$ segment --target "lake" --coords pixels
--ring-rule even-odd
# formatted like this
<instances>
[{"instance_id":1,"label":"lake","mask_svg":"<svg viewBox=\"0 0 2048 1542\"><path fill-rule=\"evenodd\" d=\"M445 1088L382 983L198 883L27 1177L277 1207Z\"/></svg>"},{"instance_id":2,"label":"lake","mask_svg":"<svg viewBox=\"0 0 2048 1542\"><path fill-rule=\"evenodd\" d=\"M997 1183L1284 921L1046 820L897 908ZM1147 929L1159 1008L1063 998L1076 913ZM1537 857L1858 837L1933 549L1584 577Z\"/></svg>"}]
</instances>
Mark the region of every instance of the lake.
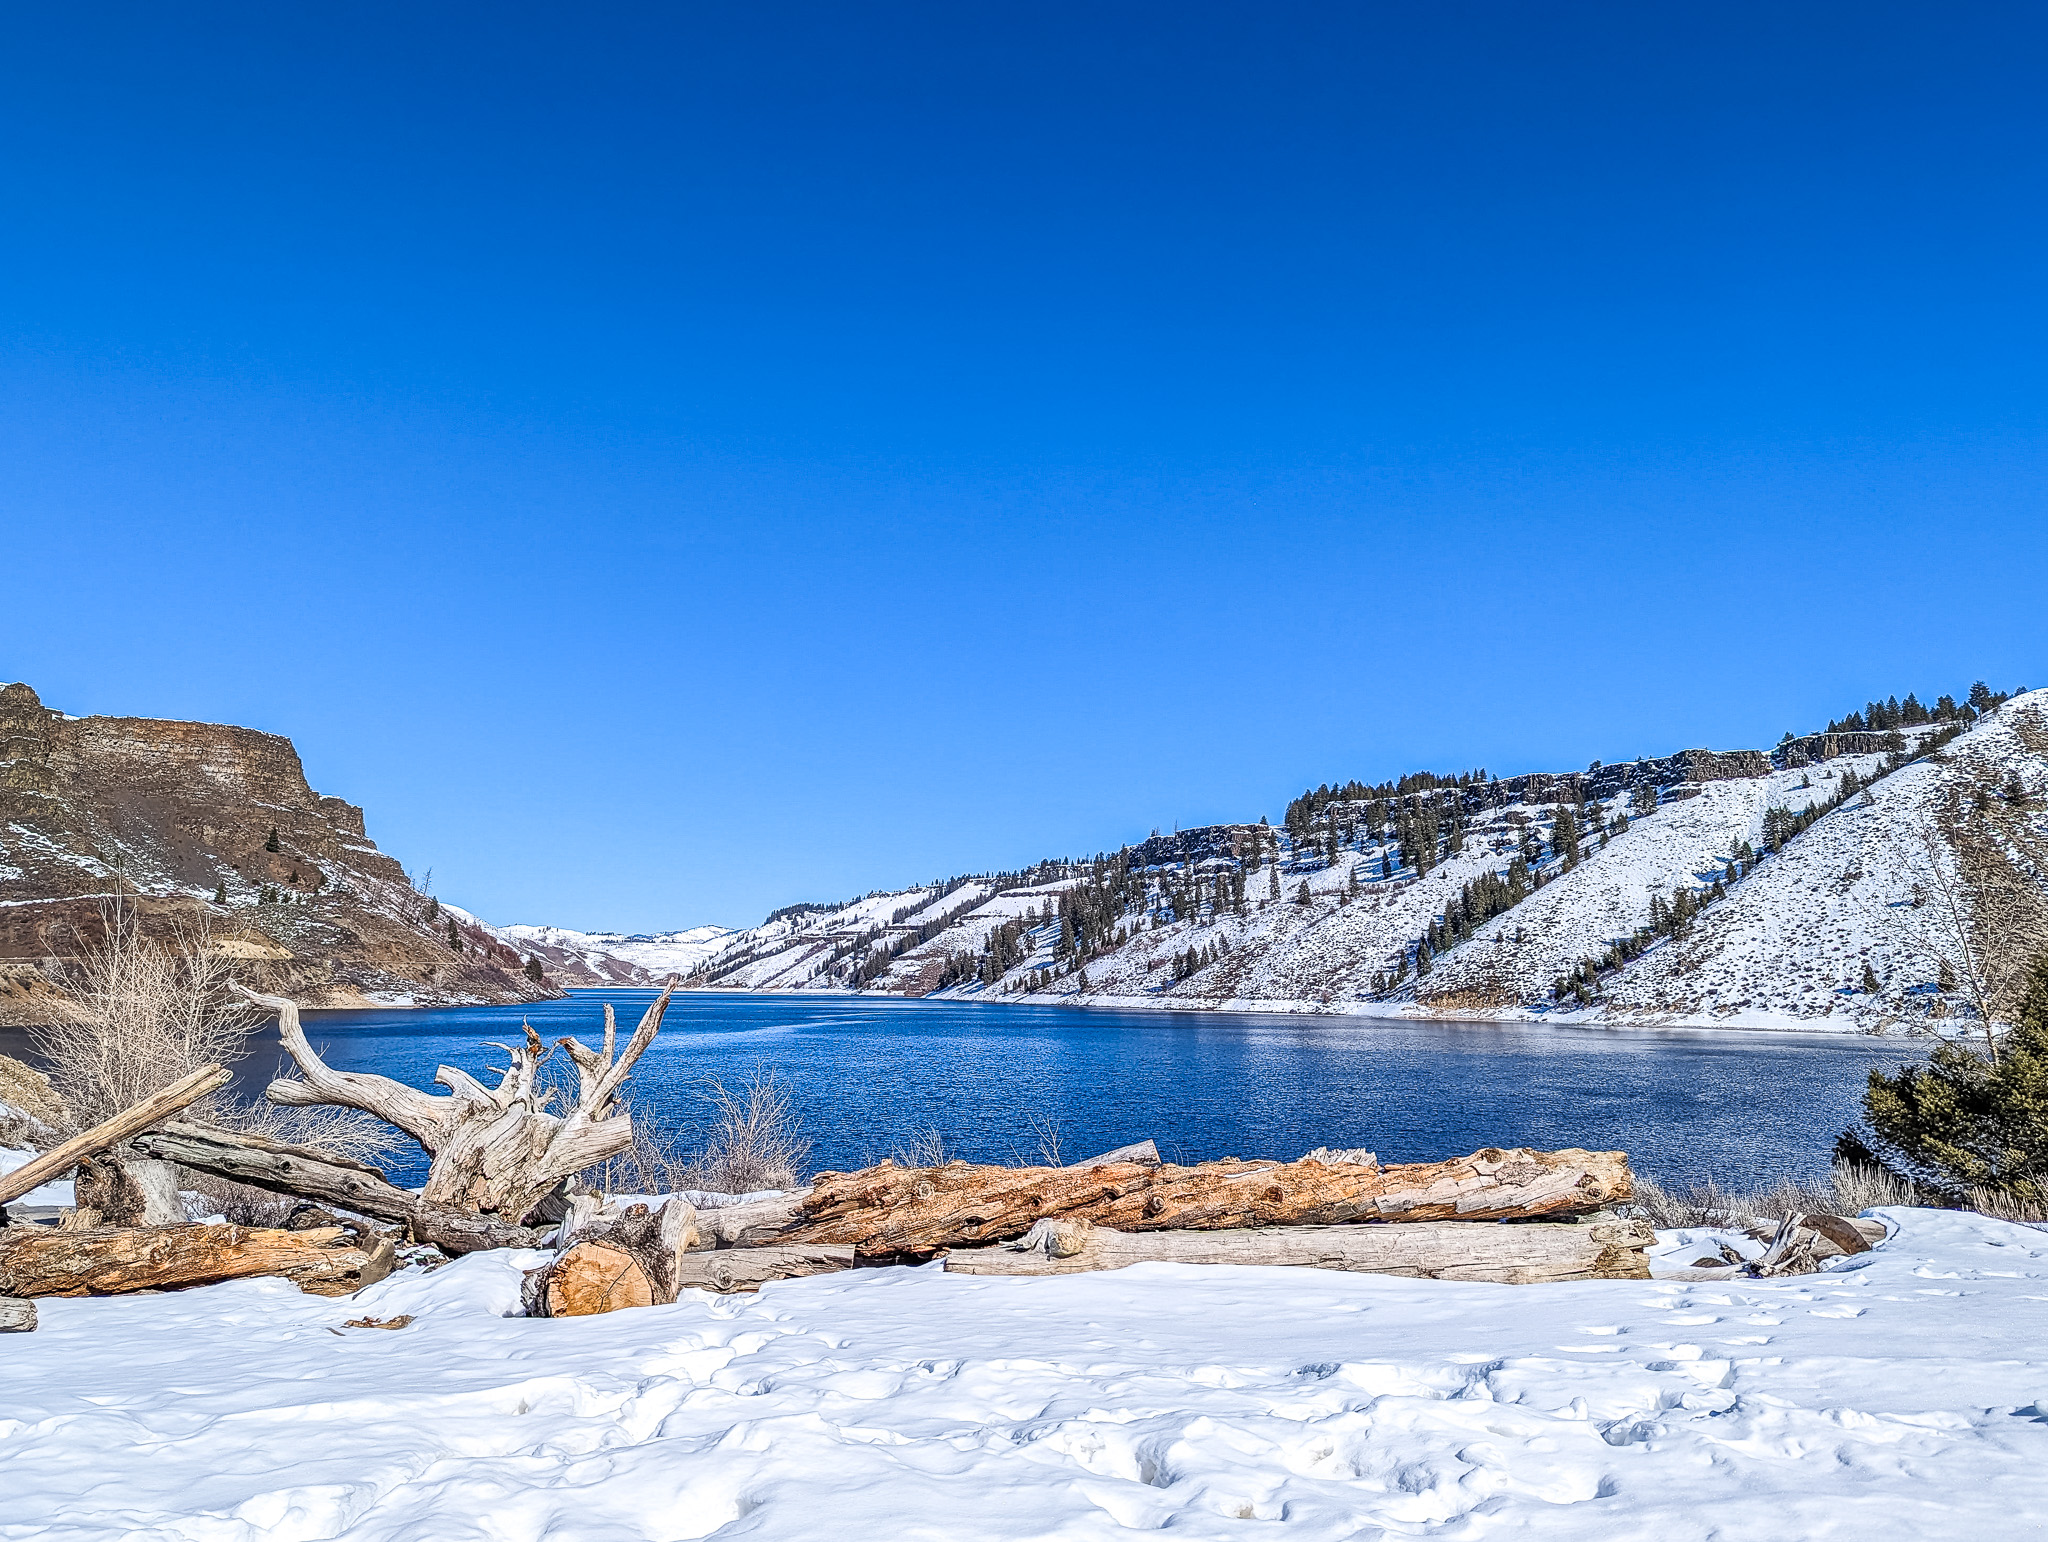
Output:
<instances>
[{"instance_id":1,"label":"lake","mask_svg":"<svg viewBox=\"0 0 2048 1542\"><path fill-rule=\"evenodd\" d=\"M1665 1181L1708 1176L1735 1186L1825 1172L1834 1135L1856 1118L1868 1069L1922 1056L1921 1041L1705 1031L1604 1031L1563 1027L1214 1013L1163 1013L867 998L684 994L673 1001L661 1034L629 1083L637 1111L691 1134L702 1125L706 1077L735 1083L760 1067L775 1070L792 1089L820 1168L853 1169L935 1128L952 1156L1005 1162L1038 1153L1037 1121L1056 1122L1069 1161L1150 1136L1170 1160L1297 1155L1318 1145L1370 1147L1388 1161L1437 1159L1492 1144L1627 1149L1638 1169ZM526 1019L547 1039L569 1032L597 1041L603 1000L617 1004L623 1041L653 992L587 992L533 1006L308 1014L308 1033L337 1068L380 1072L425 1087L443 1061L479 1074L501 1061L482 1041L516 1039ZM243 1085L258 1090L281 1054L273 1035L242 1069ZM399 1175L419 1182L423 1160Z\"/></svg>"}]
</instances>

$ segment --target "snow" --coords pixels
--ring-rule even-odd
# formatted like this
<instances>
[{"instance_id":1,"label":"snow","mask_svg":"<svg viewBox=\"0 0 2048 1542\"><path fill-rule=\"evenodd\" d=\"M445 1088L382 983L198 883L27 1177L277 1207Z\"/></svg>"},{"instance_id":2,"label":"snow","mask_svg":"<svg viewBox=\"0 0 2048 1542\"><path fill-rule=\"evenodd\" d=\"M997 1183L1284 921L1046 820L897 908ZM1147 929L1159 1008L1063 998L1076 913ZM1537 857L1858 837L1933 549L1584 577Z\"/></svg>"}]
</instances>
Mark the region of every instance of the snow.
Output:
<instances>
[{"instance_id":1,"label":"snow","mask_svg":"<svg viewBox=\"0 0 2048 1542\"><path fill-rule=\"evenodd\" d=\"M729 928L708 925L659 934L585 933L561 927L523 924L491 929L500 939L517 948L528 949L535 945L562 950L580 957L587 965L600 958L619 959L658 980L670 972L688 974L699 962L715 953L733 933Z\"/></svg>"},{"instance_id":2,"label":"snow","mask_svg":"<svg viewBox=\"0 0 2048 1542\"><path fill-rule=\"evenodd\" d=\"M2015 1536L2048 1510L2048 1235L1969 1214L1882 1211L1896 1235L1876 1251L1785 1282L1653 1280L1502 1288L1297 1270L1156 1265L1048 1280L948 1276L935 1268L866 1270L578 1321L510 1319L526 1254L477 1254L430 1274L407 1271L348 1300L304 1296L282 1281L247 1281L170 1295L40 1302L43 1326L0 1353L0 1536L67 1542L125 1536L216 1542L501 1538L1104 1539L1163 1529L1195 1538L1247 1536L1249 1521L1283 1521L1287 1537L1868 1538ZM349 1318L415 1316L397 1331L344 1328Z\"/></svg>"},{"instance_id":3,"label":"snow","mask_svg":"<svg viewBox=\"0 0 2048 1542\"><path fill-rule=\"evenodd\" d=\"M15 1200L8 1201L9 1206L69 1206L74 1204L73 1179L65 1178L44 1183ZM37 1151L21 1148L0 1147L0 1177L24 1166L39 1155ZM15 1112L4 1104L0 1104L0 1116Z\"/></svg>"}]
</instances>

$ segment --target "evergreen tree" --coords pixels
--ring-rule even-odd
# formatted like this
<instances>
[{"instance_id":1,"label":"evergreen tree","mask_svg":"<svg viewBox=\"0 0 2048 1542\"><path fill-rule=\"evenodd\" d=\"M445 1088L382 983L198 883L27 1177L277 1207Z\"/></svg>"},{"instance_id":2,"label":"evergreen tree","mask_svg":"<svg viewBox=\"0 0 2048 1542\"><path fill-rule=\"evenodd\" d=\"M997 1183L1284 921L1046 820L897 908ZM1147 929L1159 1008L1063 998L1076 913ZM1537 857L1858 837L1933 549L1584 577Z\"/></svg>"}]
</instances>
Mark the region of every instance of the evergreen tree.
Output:
<instances>
[{"instance_id":1,"label":"evergreen tree","mask_svg":"<svg viewBox=\"0 0 2048 1542\"><path fill-rule=\"evenodd\" d=\"M2035 970L2033 985L2016 1013L2014 1026L2000 1039L1995 1061L1956 1041L1939 1042L1924 1064L1910 1065L1893 1074L1872 1070L1865 1098L1866 1131L1845 1133L1837 1146L1837 1158L1873 1164L1881 1158L1904 1176L1925 1182L1961 1201L1971 1188L1986 1188L2010 1200L2038 1208L2048 1204L2048 960Z\"/></svg>"},{"instance_id":2,"label":"evergreen tree","mask_svg":"<svg viewBox=\"0 0 2048 1542\"><path fill-rule=\"evenodd\" d=\"M1874 995L1878 993L1881 987L1881 983L1870 962L1866 959L1863 964L1862 977L1860 987L1862 992L1867 995Z\"/></svg>"},{"instance_id":3,"label":"evergreen tree","mask_svg":"<svg viewBox=\"0 0 2048 1542\"><path fill-rule=\"evenodd\" d=\"M544 976L543 966L537 956L531 956L527 961L524 971L527 977L537 983L543 982Z\"/></svg>"},{"instance_id":4,"label":"evergreen tree","mask_svg":"<svg viewBox=\"0 0 2048 1542\"><path fill-rule=\"evenodd\" d=\"M462 938L456 922L453 917L449 917L446 923L447 943L457 953L463 952Z\"/></svg>"},{"instance_id":5,"label":"evergreen tree","mask_svg":"<svg viewBox=\"0 0 2048 1542\"><path fill-rule=\"evenodd\" d=\"M217 906L225 907L228 903L225 883L223 879L218 885L212 902Z\"/></svg>"},{"instance_id":6,"label":"evergreen tree","mask_svg":"<svg viewBox=\"0 0 2048 1542\"><path fill-rule=\"evenodd\" d=\"M1631 792L1631 811L1638 816L1644 816L1654 812L1658 803L1658 789L1654 783L1646 781L1638 784Z\"/></svg>"},{"instance_id":7,"label":"evergreen tree","mask_svg":"<svg viewBox=\"0 0 2048 1542\"><path fill-rule=\"evenodd\" d=\"M278 831L276 827L271 827L263 848L268 853L278 853L281 849Z\"/></svg>"},{"instance_id":8,"label":"evergreen tree","mask_svg":"<svg viewBox=\"0 0 2048 1542\"><path fill-rule=\"evenodd\" d=\"M1304 879L1299 885L1295 898L1295 903L1300 906L1308 906L1312 904L1312 900L1309 888Z\"/></svg>"}]
</instances>

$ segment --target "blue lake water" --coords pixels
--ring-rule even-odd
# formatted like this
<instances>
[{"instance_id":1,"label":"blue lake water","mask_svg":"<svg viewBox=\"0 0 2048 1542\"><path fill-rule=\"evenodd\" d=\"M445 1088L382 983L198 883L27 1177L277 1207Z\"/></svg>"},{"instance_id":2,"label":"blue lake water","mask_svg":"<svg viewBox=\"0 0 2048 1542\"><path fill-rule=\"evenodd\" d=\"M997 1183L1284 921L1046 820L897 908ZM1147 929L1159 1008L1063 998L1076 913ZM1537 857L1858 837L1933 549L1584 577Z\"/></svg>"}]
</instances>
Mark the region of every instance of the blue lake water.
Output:
<instances>
[{"instance_id":1,"label":"blue lake water","mask_svg":"<svg viewBox=\"0 0 2048 1542\"><path fill-rule=\"evenodd\" d=\"M849 1169L883 1157L927 1127L939 1131L951 1156L1007 1161L1039 1151L1033 1117L1056 1122L1069 1160L1150 1136L1170 1159L1298 1155L1317 1145L1371 1147L1386 1161L1435 1159L1491 1144L1628 1150L1638 1169L1665 1180L1707 1176L1735 1185L1824 1172L1834 1136L1856 1117L1868 1069L1920 1057L1916 1041L1696 1031L1601 1031L1560 1027L1207 1013L1126 1012L894 999L688 994L674 999L659 1037L628 1084L636 1110L691 1135L703 1125L705 1077L737 1082L759 1067L774 1069L793 1090L819 1168ZM425 1088L444 1061L478 1074L503 1061L483 1041L516 1039L526 1019L547 1039L569 1032L596 1042L604 1000L616 1003L623 1040L654 993L610 990L522 1007L309 1014L307 1032L336 1068L377 1071ZM244 1085L259 1088L280 1054L273 1038L243 1069Z\"/></svg>"}]
</instances>

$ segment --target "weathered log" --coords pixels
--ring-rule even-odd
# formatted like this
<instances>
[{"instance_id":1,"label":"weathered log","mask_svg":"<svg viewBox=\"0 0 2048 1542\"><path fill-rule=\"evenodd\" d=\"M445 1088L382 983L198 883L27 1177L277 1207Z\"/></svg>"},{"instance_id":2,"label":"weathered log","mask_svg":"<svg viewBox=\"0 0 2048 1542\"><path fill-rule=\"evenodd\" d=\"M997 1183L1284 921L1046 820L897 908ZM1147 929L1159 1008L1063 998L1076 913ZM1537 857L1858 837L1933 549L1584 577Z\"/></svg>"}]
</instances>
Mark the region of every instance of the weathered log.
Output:
<instances>
[{"instance_id":1,"label":"weathered log","mask_svg":"<svg viewBox=\"0 0 2048 1542\"><path fill-rule=\"evenodd\" d=\"M1125 1233L1073 1220L1042 1221L1022 1238L997 1246L953 1251L944 1261L947 1272L995 1275L1052 1275L1121 1268L1140 1262L1295 1266L1423 1278L1517 1284L1599 1279L1642 1279L1650 1276L1646 1253L1655 1236L1646 1223L1601 1217L1581 1224L1474 1224L1467 1222L1309 1226L1239 1230Z\"/></svg>"},{"instance_id":2,"label":"weathered log","mask_svg":"<svg viewBox=\"0 0 2048 1542\"><path fill-rule=\"evenodd\" d=\"M1161 1165L1161 1158L1155 1142L1149 1139L1123 1146L1082 1161L1065 1164L1066 1170L1081 1170L1100 1165L1108 1165L1123 1162L1133 1162L1155 1167Z\"/></svg>"},{"instance_id":3,"label":"weathered log","mask_svg":"<svg viewBox=\"0 0 2048 1542\"><path fill-rule=\"evenodd\" d=\"M765 1245L690 1252L684 1259L678 1277L679 1287L704 1289L717 1293L750 1292L771 1281L830 1273L854 1267L857 1258L851 1245L825 1245L796 1247Z\"/></svg>"},{"instance_id":4,"label":"weathered log","mask_svg":"<svg viewBox=\"0 0 2048 1542\"><path fill-rule=\"evenodd\" d=\"M0 1333L33 1331L37 1327L38 1319L37 1309L33 1301L16 1297L0 1296Z\"/></svg>"},{"instance_id":5,"label":"weathered log","mask_svg":"<svg viewBox=\"0 0 2048 1542\"><path fill-rule=\"evenodd\" d=\"M390 1184L374 1167L261 1137L174 1123L135 1138L134 1148L145 1155L274 1192L325 1202L360 1214L405 1225L411 1237L457 1254L496 1248L537 1246L546 1229L517 1227L432 1204L420 1195Z\"/></svg>"},{"instance_id":6,"label":"weathered log","mask_svg":"<svg viewBox=\"0 0 2048 1542\"><path fill-rule=\"evenodd\" d=\"M621 1214L603 1214L581 1196L559 1229L557 1258L527 1274L522 1286L522 1301L528 1315L548 1317L578 1316L676 1300L683 1269L682 1259L696 1239L695 1211L687 1201L673 1197L656 1213L643 1203L634 1203Z\"/></svg>"},{"instance_id":7,"label":"weathered log","mask_svg":"<svg viewBox=\"0 0 2048 1542\"><path fill-rule=\"evenodd\" d=\"M66 1141L14 1171L0 1176L0 1206L71 1170L82 1159L98 1154L145 1130L228 1083L232 1076L224 1067L216 1064L203 1067L80 1135Z\"/></svg>"},{"instance_id":8,"label":"weathered log","mask_svg":"<svg viewBox=\"0 0 2048 1542\"><path fill-rule=\"evenodd\" d=\"M618 1052L616 1022L607 1003L603 1049L595 1052L570 1036L555 1040L575 1066L579 1083L574 1105L564 1114L547 1111L554 1093L536 1075L549 1051L529 1024L522 1045L500 1045L510 1061L493 1088L454 1067L440 1066L434 1079L451 1093L439 1097L376 1074L338 1071L326 1065L305 1037L295 1002L235 987L247 1000L278 1014L281 1040L301 1076L273 1081L266 1094L273 1102L294 1106L331 1105L361 1109L408 1133L432 1158L422 1197L442 1209L483 1215L513 1226L537 1219L548 1202L559 1199L567 1178L628 1149L632 1142L631 1117L616 1101L632 1067L656 1035L678 977L671 975L661 995L647 1010L624 1052Z\"/></svg>"},{"instance_id":9,"label":"weathered log","mask_svg":"<svg viewBox=\"0 0 2048 1542\"><path fill-rule=\"evenodd\" d=\"M14 1227L0 1234L0 1293L26 1297L103 1295L182 1288L256 1276L283 1277L314 1294L343 1296L386 1276L395 1265L395 1251L387 1241L352 1237L348 1228L300 1231L221 1225L183 1224L139 1229L71 1231L47 1227Z\"/></svg>"},{"instance_id":10,"label":"weathered log","mask_svg":"<svg viewBox=\"0 0 2048 1542\"><path fill-rule=\"evenodd\" d=\"M700 1249L759 1246L774 1243L802 1220L805 1202L811 1190L800 1190L767 1198L702 1210L697 1213L698 1241L693 1245Z\"/></svg>"},{"instance_id":11,"label":"weathered log","mask_svg":"<svg viewBox=\"0 0 2048 1542\"><path fill-rule=\"evenodd\" d=\"M1194 1166L1097 1165L1083 1170L953 1165L921 1169L882 1164L853 1174L821 1174L803 1199L800 1219L771 1241L796 1245L851 1243L863 1259L928 1257L940 1250L1010 1240L1046 1218L1080 1219L1121 1231L1215 1230L1376 1221L1495 1220L1582 1215L1631 1197L1625 1153L1487 1149L1466 1157L1429 1164L1214 1162Z\"/></svg>"}]
</instances>

